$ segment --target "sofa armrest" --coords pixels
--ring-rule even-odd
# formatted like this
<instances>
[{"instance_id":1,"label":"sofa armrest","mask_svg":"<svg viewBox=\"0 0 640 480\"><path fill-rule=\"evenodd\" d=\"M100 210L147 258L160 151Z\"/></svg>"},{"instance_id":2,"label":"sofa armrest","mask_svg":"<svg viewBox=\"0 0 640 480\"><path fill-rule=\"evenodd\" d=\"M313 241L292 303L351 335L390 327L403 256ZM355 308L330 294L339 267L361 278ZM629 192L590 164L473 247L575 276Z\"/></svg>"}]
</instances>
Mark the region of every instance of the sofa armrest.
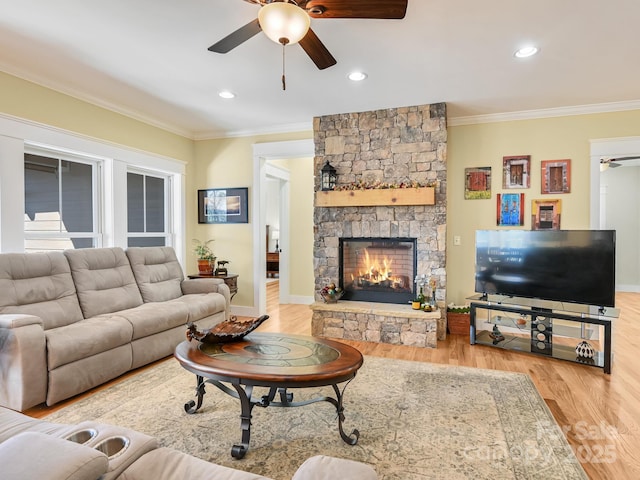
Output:
<instances>
[{"instance_id":1,"label":"sofa armrest","mask_svg":"<svg viewBox=\"0 0 640 480\"><path fill-rule=\"evenodd\" d=\"M225 299L225 319L230 319L230 305L231 297L228 285L221 278L199 278L197 279L184 279L181 284L182 291L184 295L191 294L214 293L220 293Z\"/></svg>"},{"instance_id":2,"label":"sofa armrest","mask_svg":"<svg viewBox=\"0 0 640 480\"><path fill-rule=\"evenodd\" d=\"M2 480L22 480L26 478L36 478L52 480L98 480L108 469L108 459L106 455L94 449L76 443L37 432L23 432L3 442L0 446L0 464L2 468Z\"/></svg>"},{"instance_id":3,"label":"sofa armrest","mask_svg":"<svg viewBox=\"0 0 640 480\"><path fill-rule=\"evenodd\" d=\"M17 328L29 325L43 325L43 321L40 317L32 315L22 314L2 314L0 317L0 328L4 328L9 329Z\"/></svg>"},{"instance_id":4,"label":"sofa armrest","mask_svg":"<svg viewBox=\"0 0 640 480\"><path fill-rule=\"evenodd\" d=\"M16 410L21 411L44 402L46 398L48 377L46 355L46 343L42 320L38 316L15 314L1 314L0 319L0 405Z\"/></svg>"}]
</instances>

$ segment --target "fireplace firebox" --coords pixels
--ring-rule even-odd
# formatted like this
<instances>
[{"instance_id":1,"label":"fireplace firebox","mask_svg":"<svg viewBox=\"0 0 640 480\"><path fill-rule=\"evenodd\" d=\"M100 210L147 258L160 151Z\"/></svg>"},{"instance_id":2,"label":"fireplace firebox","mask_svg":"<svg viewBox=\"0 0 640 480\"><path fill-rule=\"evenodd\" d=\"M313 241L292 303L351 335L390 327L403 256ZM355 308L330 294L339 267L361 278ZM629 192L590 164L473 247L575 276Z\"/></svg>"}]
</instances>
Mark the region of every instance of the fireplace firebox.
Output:
<instances>
[{"instance_id":1,"label":"fireplace firebox","mask_svg":"<svg viewBox=\"0 0 640 480\"><path fill-rule=\"evenodd\" d=\"M340 286L344 291L343 300L366 301L403 304L410 302L415 295L414 279L416 274L417 255L415 238L340 238L339 243L339 268Z\"/></svg>"}]
</instances>

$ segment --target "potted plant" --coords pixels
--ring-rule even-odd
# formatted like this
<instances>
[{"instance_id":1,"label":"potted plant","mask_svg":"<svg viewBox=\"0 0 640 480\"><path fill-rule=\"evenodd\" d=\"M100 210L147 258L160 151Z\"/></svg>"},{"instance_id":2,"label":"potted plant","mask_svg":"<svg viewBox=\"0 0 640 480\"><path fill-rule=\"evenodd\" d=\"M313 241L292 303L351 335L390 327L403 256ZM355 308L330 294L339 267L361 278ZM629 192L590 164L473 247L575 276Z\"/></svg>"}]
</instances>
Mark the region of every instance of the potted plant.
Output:
<instances>
[{"instance_id":1,"label":"potted plant","mask_svg":"<svg viewBox=\"0 0 640 480\"><path fill-rule=\"evenodd\" d=\"M470 335L470 307L467 305L460 306L452 304L447 305L447 325L450 333L453 334Z\"/></svg>"},{"instance_id":2,"label":"potted plant","mask_svg":"<svg viewBox=\"0 0 640 480\"><path fill-rule=\"evenodd\" d=\"M198 266L198 271L200 275L213 275L216 257L208 245L215 240L211 239L204 242L194 238L193 242L194 244L193 251L197 258Z\"/></svg>"}]
</instances>

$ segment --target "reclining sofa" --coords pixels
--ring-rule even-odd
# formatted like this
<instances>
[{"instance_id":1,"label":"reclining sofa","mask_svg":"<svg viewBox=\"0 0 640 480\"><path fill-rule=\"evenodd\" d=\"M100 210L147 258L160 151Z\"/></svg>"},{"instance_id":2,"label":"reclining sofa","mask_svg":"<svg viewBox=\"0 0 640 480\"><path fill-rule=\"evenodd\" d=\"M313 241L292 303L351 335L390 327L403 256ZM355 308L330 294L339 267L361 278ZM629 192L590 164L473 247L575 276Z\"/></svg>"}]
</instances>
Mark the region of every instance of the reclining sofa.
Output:
<instances>
[{"instance_id":1,"label":"reclining sofa","mask_svg":"<svg viewBox=\"0 0 640 480\"><path fill-rule=\"evenodd\" d=\"M269 480L265 477L215 464L167 447L159 447L156 439L140 432L116 426L87 421L74 425L57 424L31 418L15 411L0 407L0 477L4 480L43 479L52 480L174 480L192 479L203 480ZM319 455L307 459L293 475L292 480L329 480L342 479L377 480L377 474L369 465L354 461Z\"/></svg>"},{"instance_id":2,"label":"reclining sofa","mask_svg":"<svg viewBox=\"0 0 640 480\"><path fill-rule=\"evenodd\" d=\"M130 249L108 248L68 250L61 252L0 254L0 405L19 411L44 403L51 405L100 385L131 370L172 354L177 344L185 338L186 322L193 322L200 327L207 328L230 318L230 288L220 279L186 279L173 249L169 247L139 247Z\"/></svg>"}]
</instances>

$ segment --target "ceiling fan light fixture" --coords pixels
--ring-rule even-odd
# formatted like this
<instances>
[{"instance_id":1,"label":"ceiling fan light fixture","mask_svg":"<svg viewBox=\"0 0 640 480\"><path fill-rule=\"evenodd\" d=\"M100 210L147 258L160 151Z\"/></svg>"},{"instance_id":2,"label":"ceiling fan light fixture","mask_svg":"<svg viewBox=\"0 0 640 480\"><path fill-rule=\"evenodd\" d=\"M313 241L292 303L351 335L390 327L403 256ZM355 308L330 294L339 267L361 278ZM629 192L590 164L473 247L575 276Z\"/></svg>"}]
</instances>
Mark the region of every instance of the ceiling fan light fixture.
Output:
<instances>
[{"instance_id":1,"label":"ceiling fan light fixture","mask_svg":"<svg viewBox=\"0 0 640 480\"><path fill-rule=\"evenodd\" d=\"M363 72L359 71L354 71L349 74L348 77L351 81L357 82L365 80L367 78L367 74Z\"/></svg>"},{"instance_id":2,"label":"ceiling fan light fixture","mask_svg":"<svg viewBox=\"0 0 640 480\"><path fill-rule=\"evenodd\" d=\"M261 28L267 36L273 41L280 44L294 44L299 42L307 33L310 27L310 18L306 11L294 4L287 2L274 2L262 6L258 13L258 20Z\"/></svg>"}]
</instances>

